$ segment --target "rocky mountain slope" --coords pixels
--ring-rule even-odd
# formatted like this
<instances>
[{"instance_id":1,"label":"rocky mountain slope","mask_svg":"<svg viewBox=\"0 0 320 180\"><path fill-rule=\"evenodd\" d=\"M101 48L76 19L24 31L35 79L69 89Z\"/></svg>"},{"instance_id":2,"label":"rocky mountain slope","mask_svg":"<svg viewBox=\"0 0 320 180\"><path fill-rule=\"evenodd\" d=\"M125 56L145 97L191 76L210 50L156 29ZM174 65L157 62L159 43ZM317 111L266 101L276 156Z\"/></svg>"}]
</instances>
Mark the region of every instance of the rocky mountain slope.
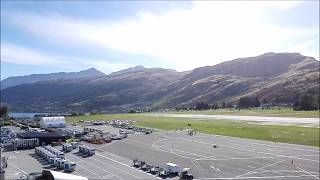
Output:
<instances>
[{"instance_id":1,"label":"rocky mountain slope","mask_svg":"<svg viewBox=\"0 0 320 180\"><path fill-rule=\"evenodd\" d=\"M30 84L25 84L7 88L1 92L2 102L7 103L13 110L20 111L55 112L85 111L83 112L96 111L123 112L131 108L164 108L189 107L201 101L211 104L215 102L236 102L241 96L250 96L257 97L262 101L282 103L292 103L297 100L302 93L307 93L319 95L319 62L313 58L304 56L297 53L267 53L259 56L237 59L212 66L201 67L189 72L179 72L172 70L157 68L146 68L139 66L116 72L106 76L81 78L64 80L47 81L43 81Z\"/></svg>"},{"instance_id":2,"label":"rocky mountain slope","mask_svg":"<svg viewBox=\"0 0 320 180\"><path fill-rule=\"evenodd\" d=\"M35 74L24 76L16 76L7 78L1 81L1 89L4 89L9 87L16 86L22 84L29 84L41 81L46 81L64 79L73 79L87 77L96 77L105 76L105 74L93 68L85 70L78 72L72 72L68 73L64 72L55 73L47 74Z\"/></svg>"}]
</instances>

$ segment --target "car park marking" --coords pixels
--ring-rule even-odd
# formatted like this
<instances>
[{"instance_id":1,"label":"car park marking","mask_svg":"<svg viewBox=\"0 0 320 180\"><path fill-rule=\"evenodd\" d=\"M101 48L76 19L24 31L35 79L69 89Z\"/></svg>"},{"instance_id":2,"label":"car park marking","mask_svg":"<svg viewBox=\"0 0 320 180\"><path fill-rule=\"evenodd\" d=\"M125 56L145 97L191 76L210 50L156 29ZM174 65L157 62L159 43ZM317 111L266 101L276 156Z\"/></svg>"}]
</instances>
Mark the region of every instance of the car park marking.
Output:
<instances>
[{"instance_id":1,"label":"car park marking","mask_svg":"<svg viewBox=\"0 0 320 180\"><path fill-rule=\"evenodd\" d=\"M76 165L78 166L79 166L79 167L84 169L90 173L95 175L99 177L101 177L101 176L97 174L86 168L80 165Z\"/></svg>"},{"instance_id":2,"label":"car park marking","mask_svg":"<svg viewBox=\"0 0 320 180\"><path fill-rule=\"evenodd\" d=\"M29 174L20 168L11 163L8 162L8 165L11 166L12 166L20 171L25 174L27 175Z\"/></svg>"},{"instance_id":3,"label":"car park marking","mask_svg":"<svg viewBox=\"0 0 320 180\"><path fill-rule=\"evenodd\" d=\"M109 173L107 174L111 174L120 178L122 178L118 176L113 174L113 173L110 172L96 165L95 165L92 163L85 161L84 160L85 163L90 164L90 165L102 170L103 171ZM79 158L74 155L70 155L77 159L81 159Z\"/></svg>"},{"instance_id":4,"label":"car park marking","mask_svg":"<svg viewBox=\"0 0 320 180\"><path fill-rule=\"evenodd\" d=\"M126 171L111 165L103 162L97 159L93 158L91 158L99 162L108 166L110 166L114 168L119 170L120 171L124 172L124 173L137 178L139 179L143 179L143 178L136 176L128 172L126 172Z\"/></svg>"},{"instance_id":5,"label":"car park marking","mask_svg":"<svg viewBox=\"0 0 320 180\"><path fill-rule=\"evenodd\" d=\"M113 159L105 156L97 153L96 155L106 158L110 160L118 163L124 166L132 168L132 167L119 161ZM131 175L140 179L143 179L134 175ZM152 176L149 174L148 174L148 175ZM147 174L146 172L145 174Z\"/></svg>"}]
</instances>

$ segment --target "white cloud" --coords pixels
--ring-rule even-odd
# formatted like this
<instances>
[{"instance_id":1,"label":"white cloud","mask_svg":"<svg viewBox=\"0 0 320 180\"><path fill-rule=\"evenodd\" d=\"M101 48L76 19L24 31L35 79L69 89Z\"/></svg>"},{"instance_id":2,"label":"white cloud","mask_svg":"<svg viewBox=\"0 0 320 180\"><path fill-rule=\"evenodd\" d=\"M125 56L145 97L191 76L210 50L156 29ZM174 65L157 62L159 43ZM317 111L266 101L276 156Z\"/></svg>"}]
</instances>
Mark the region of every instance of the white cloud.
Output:
<instances>
[{"instance_id":1,"label":"white cloud","mask_svg":"<svg viewBox=\"0 0 320 180\"><path fill-rule=\"evenodd\" d=\"M293 43L299 39L304 39L313 35L317 36L318 30L314 29L287 27L283 27L271 24L266 24L263 18L263 13L267 12L271 9L275 9L284 11L299 4L301 2L293 1L271 2L265 1L261 2L257 1L239 1L241 2L229 1L225 2L221 1L195 1L192 9L186 9L172 10L159 14L144 11L137 14L137 16L125 21L117 22L93 21L65 17L58 15L44 15L40 16L32 15L14 15L11 19L19 26L41 37L62 45L66 45L79 46L83 45L97 47L127 53L138 54L150 56L172 63L179 70L187 70L206 65L212 65L226 60L230 60L234 58L258 55L263 53L272 51L279 52L289 51L293 49L299 52L309 52L306 46L300 46L298 50ZM105 64L107 61L101 61L94 64ZM110 65L107 63L105 67Z\"/></svg>"},{"instance_id":2,"label":"white cloud","mask_svg":"<svg viewBox=\"0 0 320 180\"><path fill-rule=\"evenodd\" d=\"M104 72L109 73L117 70L121 70L124 68L128 68L133 66L133 65L121 63L110 63L105 60L97 59L82 59L75 57L65 56L53 54L49 54L41 52L37 50L16 45L7 43L3 43L1 46L1 61L8 63L14 64L27 65L44 66L51 67L58 67L63 69L72 70L81 70L89 68L95 68Z\"/></svg>"},{"instance_id":3,"label":"white cloud","mask_svg":"<svg viewBox=\"0 0 320 180\"><path fill-rule=\"evenodd\" d=\"M58 59L51 57L46 54L44 54L32 49L19 46L11 44L6 43L2 43L4 44L1 44L1 61L9 63L28 65L47 65L60 64L64 63L64 62Z\"/></svg>"}]
</instances>

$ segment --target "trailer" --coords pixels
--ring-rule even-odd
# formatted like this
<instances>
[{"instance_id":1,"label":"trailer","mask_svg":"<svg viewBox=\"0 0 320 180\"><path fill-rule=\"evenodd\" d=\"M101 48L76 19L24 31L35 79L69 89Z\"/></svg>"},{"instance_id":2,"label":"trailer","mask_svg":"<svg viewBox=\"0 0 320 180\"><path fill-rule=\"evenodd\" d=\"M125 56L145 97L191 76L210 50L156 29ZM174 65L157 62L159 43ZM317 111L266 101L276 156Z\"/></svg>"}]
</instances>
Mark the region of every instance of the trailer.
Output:
<instances>
[{"instance_id":1,"label":"trailer","mask_svg":"<svg viewBox=\"0 0 320 180\"><path fill-rule=\"evenodd\" d=\"M69 152L73 150L73 146L70 144L66 143L62 145L62 150L66 152Z\"/></svg>"},{"instance_id":2,"label":"trailer","mask_svg":"<svg viewBox=\"0 0 320 180\"><path fill-rule=\"evenodd\" d=\"M87 149L87 153L86 154L90 156L94 155L95 153L95 148L88 147Z\"/></svg>"},{"instance_id":3,"label":"trailer","mask_svg":"<svg viewBox=\"0 0 320 180\"><path fill-rule=\"evenodd\" d=\"M80 145L79 148L79 153L84 153L85 146L84 145Z\"/></svg>"},{"instance_id":4,"label":"trailer","mask_svg":"<svg viewBox=\"0 0 320 180\"><path fill-rule=\"evenodd\" d=\"M187 180L192 180L193 178L193 174L191 172L190 168L184 168L179 174L180 179Z\"/></svg>"},{"instance_id":5,"label":"trailer","mask_svg":"<svg viewBox=\"0 0 320 180\"><path fill-rule=\"evenodd\" d=\"M67 161L63 159L59 159L61 160L58 160L58 164L57 168L62 169L64 169L64 165L66 162Z\"/></svg>"},{"instance_id":6,"label":"trailer","mask_svg":"<svg viewBox=\"0 0 320 180\"><path fill-rule=\"evenodd\" d=\"M76 164L72 162L65 162L64 165L64 170L70 172L75 170Z\"/></svg>"},{"instance_id":7,"label":"trailer","mask_svg":"<svg viewBox=\"0 0 320 180\"><path fill-rule=\"evenodd\" d=\"M171 163L166 163L165 166L165 172L166 170L169 174L173 174L178 175L179 171L179 166L177 164Z\"/></svg>"},{"instance_id":8,"label":"trailer","mask_svg":"<svg viewBox=\"0 0 320 180\"><path fill-rule=\"evenodd\" d=\"M55 158L54 162L54 166L59 167L59 161L63 160L59 158Z\"/></svg>"},{"instance_id":9,"label":"trailer","mask_svg":"<svg viewBox=\"0 0 320 180\"><path fill-rule=\"evenodd\" d=\"M50 158L50 165L54 166L56 161L59 159L61 159L55 156L54 156Z\"/></svg>"}]
</instances>

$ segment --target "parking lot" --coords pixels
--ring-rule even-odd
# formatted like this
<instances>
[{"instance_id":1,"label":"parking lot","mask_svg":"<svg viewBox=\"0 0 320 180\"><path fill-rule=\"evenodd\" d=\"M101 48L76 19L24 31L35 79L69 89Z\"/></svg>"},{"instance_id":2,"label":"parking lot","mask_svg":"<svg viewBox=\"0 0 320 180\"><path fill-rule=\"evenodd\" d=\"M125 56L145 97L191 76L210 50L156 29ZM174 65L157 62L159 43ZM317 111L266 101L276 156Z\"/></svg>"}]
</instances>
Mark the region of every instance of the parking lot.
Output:
<instances>
[{"instance_id":1,"label":"parking lot","mask_svg":"<svg viewBox=\"0 0 320 180\"><path fill-rule=\"evenodd\" d=\"M77 164L76 170L72 174L82 175L92 179L157 179L160 178L132 167L132 160L137 158L146 162L152 165L157 165L161 166L168 162L173 162L183 168L187 167L191 169L195 179L319 179L319 148L306 146L277 143L221 136L203 134L199 133L193 136L187 135L186 131L171 131L169 132L158 132L150 134L138 134L132 135L125 139L114 141L110 143L98 145L92 144L86 144L92 147L96 148L96 154L89 157L84 157L75 150L66 154L66 159ZM45 168L53 168L40 158L34 155L34 150L24 150L22 151L4 153L9 157L9 165L6 169L6 175L7 179L16 179L22 177L26 174L33 172L38 172Z\"/></svg>"}]
</instances>

